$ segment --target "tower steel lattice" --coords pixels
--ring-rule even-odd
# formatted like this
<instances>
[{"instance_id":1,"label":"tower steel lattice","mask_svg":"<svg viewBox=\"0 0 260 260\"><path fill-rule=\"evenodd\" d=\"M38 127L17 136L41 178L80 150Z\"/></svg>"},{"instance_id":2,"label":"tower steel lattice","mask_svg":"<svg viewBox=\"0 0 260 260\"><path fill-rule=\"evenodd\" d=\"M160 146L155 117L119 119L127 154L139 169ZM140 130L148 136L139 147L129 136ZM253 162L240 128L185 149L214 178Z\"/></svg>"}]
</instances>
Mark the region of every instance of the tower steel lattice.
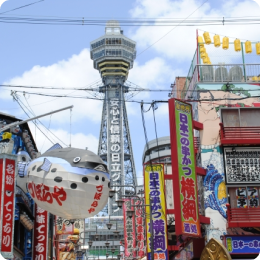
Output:
<instances>
[{"instance_id":1,"label":"tower steel lattice","mask_svg":"<svg viewBox=\"0 0 260 260\"><path fill-rule=\"evenodd\" d=\"M99 87L99 94L103 95L104 99L101 122L100 136L99 139L98 153L107 164L110 171L111 187L116 186L137 186L137 181L132 148L125 101L129 92L129 88L125 83L129 71L133 66L133 62L136 56L136 43L124 35L117 21L108 21L105 30L105 35L91 42L91 58L93 61L95 69L99 70L102 79L103 85ZM117 192L113 199L109 199L107 207L109 215L122 215L122 211L114 202L127 192L127 188L121 187L114 188Z\"/></svg>"}]
</instances>

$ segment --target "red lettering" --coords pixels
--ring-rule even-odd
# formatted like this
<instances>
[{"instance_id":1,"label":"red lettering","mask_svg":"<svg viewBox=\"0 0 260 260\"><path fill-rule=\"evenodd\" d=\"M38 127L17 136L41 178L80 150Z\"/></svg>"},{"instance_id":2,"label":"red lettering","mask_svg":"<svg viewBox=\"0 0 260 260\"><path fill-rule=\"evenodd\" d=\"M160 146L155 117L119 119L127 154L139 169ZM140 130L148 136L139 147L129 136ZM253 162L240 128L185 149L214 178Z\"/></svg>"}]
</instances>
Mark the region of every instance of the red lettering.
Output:
<instances>
[{"instance_id":1,"label":"red lettering","mask_svg":"<svg viewBox=\"0 0 260 260\"><path fill-rule=\"evenodd\" d=\"M99 185L101 186L96 186L96 188L98 192L102 192L103 190L103 185Z\"/></svg>"},{"instance_id":2,"label":"red lettering","mask_svg":"<svg viewBox=\"0 0 260 260\"><path fill-rule=\"evenodd\" d=\"M54 186L54 192L52 194L53 197L61 207L62 205L61 201L65 201L67 197L67 195L62 186L61 188L60 188L56 186Z\"/></svg>"},{"instance_id":3,"label":"red lettering","mask_svg":"<svg viewBox=\"0 0 260 260\"><path fill-rule=\"evenodd\" d=\"M98 202L96 201L95 201L90 205L93 207L97 207L98 206Z\"/></svg>"},{"instance_id":4,"label":"red lettering","mask_svg":"<svg viewBox=\"0 0 260 260\"><path fill-rule=\"evenodd\" d=\"M93 208L91 208L87 211L90 213L95 212L95 209Z\"/></svg>"},{"instance_id":5,"label":"red lettering","mask_svg":"<svg viewBox=\"0 0 260 260\"><path fill-rule=\"evenodd\" d=\"M100 200L102 195L102 193L95 193L94 199L96 200Z\"/></svg>"}]
</instances>

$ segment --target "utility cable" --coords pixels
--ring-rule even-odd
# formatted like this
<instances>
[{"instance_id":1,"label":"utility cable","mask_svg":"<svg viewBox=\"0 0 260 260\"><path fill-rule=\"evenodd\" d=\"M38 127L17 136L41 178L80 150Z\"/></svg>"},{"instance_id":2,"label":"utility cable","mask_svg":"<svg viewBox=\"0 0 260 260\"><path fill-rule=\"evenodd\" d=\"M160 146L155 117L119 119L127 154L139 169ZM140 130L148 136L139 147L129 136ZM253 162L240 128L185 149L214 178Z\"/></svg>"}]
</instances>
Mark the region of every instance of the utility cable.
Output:
<instances>
[{"instance_id":1,"label":"utility cable","mask_svg":"<svg viewBox=\"0 0 260 260\"><path fill-rule=\"evenodd\" d=\"M36 2L35 2L22 6L21 6L17 8L11 9L11 10L0 13L0 15L3 14L16 10L21 9L25 7L27 7L31 5L33 5L40 2L44 1L45 0L41 0Z\"/></svg>"},{"instance_id":2,"label":"utility cable","mask_svg":"<svg viewBox=\"0 0 260 260\"><path fill-rule=\"evenodd\" d=\"M21 108L28 117L29 119L30 117L26 111L24 109L20 103L14 95L13 96L14 100L18 103ZM54 146L55 143L51 140L50 140L48 136L46 136L44 132L39 128L37 124L33 122L35 125L42 133Z\"/></svg>"},{"instance_id":3,"label":"utility cable","mask_svg":"<svg viewBox=\"0 0 260 260\"><path fill-rule=\"evenodd\" d=\"M85 96L75 96L52 94L40 93L36 93L20 91L15 91L18 93L26 93L32 95L46 96L53 97L69 98L84 99L96 100L100 101L104 101L106 99L102 98L97 98ZM229 100L233 101L238 100L236 101L243 100L249 98L250 97L245 96L246 97L236 98L214 98L214 100L210 99L181 99L182 101L193 102L197 102L216 101ZM146 101L140 100L142 101L136 100L125 100L125 102L144 104L150 104L150 105L154 103L168 103L168 100L160 100ZM254 96L250 96L251 99L252 98L260 98L260 95L256 95ZM120 99L119 99L119 101L124 101ZM150 110L149 108L148 112Z\"/></svg>"},{"instance_id":4,"label":"utility cable","mask_svg":"<svg viewBox=\"0 0 260 260\"><path fill-rule=\"evenodd\" d=\"M38 119L36 119L45 129L46 130L49 132L57 139L67 147L69 146L66 144L58 137L48 128L50 127L46 128L45 125ZM24 94L24 97L28 106L30 109L30 110L28 109L31 113L33 116L37 116L36 115L29 104L27 99L26 98Z\"/></svg>"},{"instance_id":5,"label":"utility cable","mask_svg":"<svg viewBox=\"0 0 260 260\"><path fill-rule=\"evenodd\" d=\"M137 56L139 56L147 50L153 46L169 34L178 26L180 25L186 20L199 9L207 2L210 0L207 0L205 1L194 11L177 25L174 27L169 31L165 34L152 44L138 54Z\"/></svg>"}]
</instances>

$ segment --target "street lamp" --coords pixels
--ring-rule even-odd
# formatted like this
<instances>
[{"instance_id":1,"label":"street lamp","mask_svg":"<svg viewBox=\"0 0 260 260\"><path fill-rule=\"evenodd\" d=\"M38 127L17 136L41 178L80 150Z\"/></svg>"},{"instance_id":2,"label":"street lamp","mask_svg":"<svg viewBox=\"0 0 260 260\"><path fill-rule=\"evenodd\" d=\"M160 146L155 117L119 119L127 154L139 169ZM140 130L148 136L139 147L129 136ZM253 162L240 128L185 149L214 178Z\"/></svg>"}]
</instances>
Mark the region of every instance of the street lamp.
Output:
<instances>
[{"instance_id":1,"label":"street lamp","mask_svg":"<svg viewBox=\"0 0 260 260\"><path fill-rule=\"evenodd\" d=\"M115 248L111 248L112 255L113 254L114 254L116 249Z\"/></svg>"},{"instance_id":2,"label":"street lamp","mask_svg":"<svg viewBox=\"0 0 260 260\"><path fill-rule=\"evenodd\" d=\"M134 210L127 210L126 212L126 216L130 218L131 219L132 218L134 214Z\"/></svg>"},{"instance_id":3,"label":"street lamp","mask_svg":"<svg viewBox=\"0 0 260 260\"><path fill-rule=\"evenodd\" d=\"M93 242L93 241L88 241L88 244L91 249Z\"/></svg>"},{"instance_id":4,"label":"street lamp","mask_svg":"<svg viewBox=\"0 0 260 260\"><path fill-rule=\"evenodd\" d=\"M110 222L110 214L109 216L109 223L106 223L107 228L110 230L113 224Z\"/></svg>"},{"instance_id":5,"label":"street lamp","mask_svg":"<svg viewBox=\"0 0 260 260\"><path fill-rule=\"evenodd\" d=\"M111 189L109 191L109 197L112 198L113 198L114 195L116 191Z\"/></svg>"},{"instance_id":6,"label":"street lamp","mask_svg":"<svg viewBox=\"0 0 260 260\"><path fill-rule=\"evenodd\" d=\"M121 208L122 208L124 201L125 200L120 199L116 201L114 202L116 202L118 207Z\"/></svg>"},{"instance_id":7,"label":"street lamp","mask_svg":"<svg viewBox=\"0 0 260 260\"><path fill-rule=\"evenodd\" d=\"M110 243L108 241L107 243L106 241L105 245L108 249Z\"/></svg>"}]
</instances>

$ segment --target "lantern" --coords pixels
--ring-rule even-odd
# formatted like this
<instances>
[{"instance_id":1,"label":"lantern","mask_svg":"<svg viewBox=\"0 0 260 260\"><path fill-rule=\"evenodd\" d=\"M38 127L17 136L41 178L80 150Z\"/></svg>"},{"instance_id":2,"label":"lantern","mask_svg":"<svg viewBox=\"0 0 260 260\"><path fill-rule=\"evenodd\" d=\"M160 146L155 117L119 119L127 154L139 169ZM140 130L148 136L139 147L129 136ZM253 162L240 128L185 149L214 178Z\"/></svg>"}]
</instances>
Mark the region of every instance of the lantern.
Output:
<instances>
[{"instance_id":1,"label":"lantern","mask_svg":"<svg viewBox=\"0 0 260 260\"><path fill-rule=\"evenodd\" d=\"M214 38L214 46L216 47L220 47L221 43L220 44L220 39L219 35L216 35L212 38Z\"/></svg>"},{"instance_id":2,"label":"lantern","mask_svg":"<svg viewBox=\"0 0 260 260\"><path fill-rule=\"evenodd\" d=\"M209 45L211 43L211 39L209 33L208 32L204 32L203 36L206 44Z\"/></svg>"},{"instance_id":3,"label":"lantern","mask_svg":"<svg viewBox=\"0 0 260 260\"><path fill-rule=\"evenodd\" d=\"M206 49L207 48L204 47L200 48L200 53L203 54L201 53L206 53Z\"/></svg>"},{"instance_id":4,"label":"lantern","mask_svg":"<svg viewBox=\"0 0 260 260\"><path fill-rule=\"evenodd\" d=\"M204 47L203 41L204 43L202 36L198 36L198 42L199 46L203 46Z\"/></svg>"},{"instance_id":5,"label":"lantern","mask_svg":"<svg viewBox=\"0 0 260 260\"><path fill-rule=\"evenodd\" d=\"M107 167L100 157L88 150L72 148L63 148L50 150L46 152L36 159L32 160L25 169L25 173L27 180L27 188L32 198L39 207L53 214L66 219L81 219L93 216L100 212L107 203L109 192L109 182L110 180Z\"/></svg>"},{"instance_id":6,"label":"lantern","mask_svg":"<svg viewBox=\"0 0 260 260\"><path fill-rule=\"evenodd\" d=\"M257 76L253 76L255 77L252 77L252 81L258 81L258 77Z\"/></svg>"},{"instance_id":7,"label":"lantern","mask_svg":"<svg viewBox=\"0 0 260 260\"><path fill-rule=\"evenodd\" d=\"M201 58L203 59L208 55L206 54L208 53L204 52L202 53L201 54Z\"/></svg>"},{"instance_id":8,"label":"lantern","mask_svg":"<svg viewBox=\"0 0 260 260\"><path fill-rule=\"evenodd\" d=\"M204 59L203 57L203 63L205 64L209 64L210 61L208 56L207 55Z\"/></svg>"},{"instance_id":9,"label":"lantern","mask_svg":"<svg viewBox=\"0 0 260 260\"><path fill-rule=\"evenodd\" d=\"M245 44L245 51L248 55L248 53L252 53L252 46L251 41L246 41Z\"/></svg>"},{"instance_id":10,"label":"lantern","mask_svg":"<svg viewBox=\"0 0 260 260\"><path fill-rule=\"evenodd\" d=\"M256 51L257 55L260 55L260 42L256 43Z\"/></svg>"},{"instance_id":11,"label":"lantern","mask_svg":"<svg viewBox=\"0 0 260 260\"><path fill-rule=\"evenodd\" d=\"M229 48L229 38L227 37L225 37L223 38L222 47L225 51L226 50Z\"/></svg>"},{"instance_id":12,"label":"lantern","mask_svg":"<svg viewBox=\"0 0 260 260\"><path fill-rule=\"evenodd\" d=\"M236 39L234 42L234 48L236 52L242 51L241 50L241 43L239 39Z\"/></svg>"}]
</instances>

